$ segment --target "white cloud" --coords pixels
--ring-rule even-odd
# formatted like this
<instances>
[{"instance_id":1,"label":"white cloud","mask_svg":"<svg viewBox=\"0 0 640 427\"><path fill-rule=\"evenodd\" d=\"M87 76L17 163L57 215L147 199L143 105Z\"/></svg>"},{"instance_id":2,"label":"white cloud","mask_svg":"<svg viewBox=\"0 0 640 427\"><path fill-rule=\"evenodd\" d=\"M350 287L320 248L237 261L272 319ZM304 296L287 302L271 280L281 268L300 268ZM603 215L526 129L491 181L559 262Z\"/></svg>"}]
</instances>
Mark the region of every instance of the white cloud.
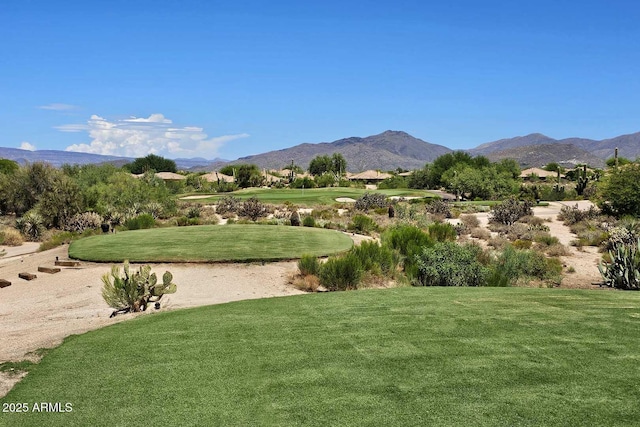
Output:
<instances>
[{"instance_id":1,"label":"white cloud","mask_svg":"<svg viewBox=\"0 0 640 427\"><path fill-rule=\"evenodd\" d=\"M58 111L65 111L77 109L78 107L74 105L59 103L54 103L50 104L37 107L40 109Z\"/></svg>"},{"instance_id":2,"label":"white cloud","mask_svg":"<svg viewBox=\"0 0 640 427\"><path fill-rule=\"evenodd\" d=\"M76 124L57 126L56 129L65 132L76 132L87 131L92 141L88 144L75 144L67 147L65 151L75 151L107 155L114 155L132 157L142 157L152 153L172 157L186 157L195 156L211 158L216 156L220 147L226 143L237 139L249 137L246 133L209 138L203 131L202 127L188 126L180 127L176 125L162 114L157 113L145 118L133 117L112 121L93 114L86 124Z\"/></svg>"},{"instance_id":3,"label":"white cloud","mask_svg":"<svg viewBox=\"0 0 640 427\"><path fill-rule=\"evenodd\" d=\"M23 141L20 145L19 149L31 151L36 151L36 147L32 144L26 141Z\"/></svg>"},{"instance_id":4,"label":"white cloud","mask_svg":"<svg viewBox=\"0 0 640 427\"><path fill-rule=\"evenodd\" d=\"M89 130L89 126L88 125L80 124L65 124L67 125L54 126L54 128L62 132L81 132Z\"/></svg>"}]
</instances>

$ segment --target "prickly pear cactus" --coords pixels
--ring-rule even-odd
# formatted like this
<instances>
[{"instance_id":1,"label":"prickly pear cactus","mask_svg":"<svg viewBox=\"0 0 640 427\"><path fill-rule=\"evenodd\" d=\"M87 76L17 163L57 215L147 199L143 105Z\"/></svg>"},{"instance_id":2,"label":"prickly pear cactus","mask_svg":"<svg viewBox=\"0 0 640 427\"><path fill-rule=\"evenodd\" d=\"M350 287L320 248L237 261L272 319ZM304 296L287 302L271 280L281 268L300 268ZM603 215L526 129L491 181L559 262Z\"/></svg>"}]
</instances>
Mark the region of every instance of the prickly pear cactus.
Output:
<instances>
[{"instance_id":1,"label":"prickly pear cactus","mask_svg":"<svg viewBox=\"0 0 640 427\"><path fill-rule=\"evenodd\" d=\"M159 283L156 274L151 272L151 267L147 265L139 267L137 271L131 272L129 263L125 260L123 268L124 276L121 276L121 271L119 266L113 266L110 274L108 273L102 277L103 286L102 293L103 298L108 305L116 310L112 315L119 313L145 311L149 302L156 302L160 300L164 294L176 293L178 287L172 282L173 278L172 274L168 271L163 274L162 279L162 283Z\"/></svg>"}]
</instances>

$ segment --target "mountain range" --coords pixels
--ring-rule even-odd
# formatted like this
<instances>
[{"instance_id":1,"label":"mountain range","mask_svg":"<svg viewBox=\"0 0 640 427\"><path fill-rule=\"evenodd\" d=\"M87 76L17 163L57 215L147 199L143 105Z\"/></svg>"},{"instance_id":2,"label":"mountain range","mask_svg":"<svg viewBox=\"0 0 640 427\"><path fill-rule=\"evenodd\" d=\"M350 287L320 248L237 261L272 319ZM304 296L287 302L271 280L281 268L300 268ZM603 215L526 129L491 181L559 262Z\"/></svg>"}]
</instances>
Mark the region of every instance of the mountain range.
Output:
<instances>
[{"instance_id":1,"label":"mountain range","mask_svg":"<svg viewBox=\"0 0 640 427\"><path fill-rule=\"evenodd\" d=\"M451 152L450 148L421 140L401 131L389 131L366 137L350 137L331 142L301 144L288 148L240 158L232 161L220 159L207 160L203 158L175 159L178 169L197 171L209 171L217 169L226 164L252 163L266 169L279 169L290 165L291 161L305 169L311 160L318 155L341 153L347 161L349 171L354 172L370 169L384 170L421 168L427 163L444 154ZM553 161L568 167L584 163L597 167L603 167L605 159L613 157L615 148L619 149L619 156L635 159L640 156L640 132L603 140L579 138L554 139L539 133L504 139L482 144L466 151L473 155L483 155L494 161L506 158L516 159L523 167L540 167ZM57 167L63 164L112 163L121 164L132 161L132 158L53 150L31 151L0 147L0 157L23 162L47 161Z\"/></svg>"}]
</instances>

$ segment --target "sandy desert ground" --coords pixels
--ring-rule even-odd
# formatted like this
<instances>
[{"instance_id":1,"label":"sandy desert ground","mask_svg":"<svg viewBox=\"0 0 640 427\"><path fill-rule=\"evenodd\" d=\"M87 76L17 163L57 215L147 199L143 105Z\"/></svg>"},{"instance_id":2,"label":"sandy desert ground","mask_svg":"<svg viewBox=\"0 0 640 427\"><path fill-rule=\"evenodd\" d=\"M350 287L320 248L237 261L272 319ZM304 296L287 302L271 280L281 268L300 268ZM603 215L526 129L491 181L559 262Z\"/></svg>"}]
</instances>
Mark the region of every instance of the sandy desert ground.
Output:
<instances>
[{"instance_id":1,"label":"sandy desert ground","mask_svg":"<svg viewBox=\"0 0 640 427\"><path fill-rule=\"evenodd\" d=\"M43 252L35 252L39 244L27 243L19 247L4 247L7 253L0 261L0 278L12 281L12 286L0 289L0 362L37 358L30 353L38 349L57 346L69 335L78 334L132 318L132 315L120 315L110 319L111 310L103 301L101 295L101 276L110 271L110 265L82 262L80 267L63 269L57 274L37 272L39 266L53 267L56 258L67 259L67 246ZM229 302L240 300L294 295L303 293L288 284L288 277L297 270L295 261L264 264L153 264L153 271L161 274L166 270L171 270L179 291L162 299L161 311ZM597 265L600 255L594 247L580 251L569 245L571 255L561 259L566 266L573 266L576 272L565 276L561 287L578 288L594 288L592 284L600 279ZM552 220L548 224L552 235L557 236L566 246L576 237L556 217L562 205L575 205L576 202L563 202L535 208L535 215ZM21 377L0 373L0 396L4 396ZM29 281L18 278L20 272L37 273L37 279ZM479 212L478 217L486 226L488 214ZM367 237L352 236L356 243ZM581 208L586 209L589 202L579 202ZM152 308L142 315L155 312Z\"/></svg>"}]
</instances>

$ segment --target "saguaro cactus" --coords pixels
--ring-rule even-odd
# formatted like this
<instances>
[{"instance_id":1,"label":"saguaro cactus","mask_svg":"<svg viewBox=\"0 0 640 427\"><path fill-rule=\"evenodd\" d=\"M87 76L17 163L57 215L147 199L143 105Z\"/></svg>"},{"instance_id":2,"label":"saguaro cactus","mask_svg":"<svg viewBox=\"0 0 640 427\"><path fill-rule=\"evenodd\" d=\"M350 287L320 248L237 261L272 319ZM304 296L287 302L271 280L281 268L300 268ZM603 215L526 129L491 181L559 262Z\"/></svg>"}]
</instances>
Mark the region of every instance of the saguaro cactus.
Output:
<instances>
[{"instance_id":1,"label":"saguaro cactus","mask_svg":"<svg viewBox=\"0 0 640 427\"><path fill-rule=\"evenodd\" d=\"M146 310L147 306L150 302L156 302L160 300L164 294L175 293L177 289L176 285L172 283L173 275L168 271L163 274L161 283L158 282L157 275L151 272L151 267L147 265L141 266L137 271L131 272L128 261L124 261L124 276L121 277L120 267L116 265L112 267L111 272L102 276L102 280L103 284L102 293L103 298L108 305L116 310L112 313L112 317L119 313L137 312Z\"/></svg>"}]
</instances>

